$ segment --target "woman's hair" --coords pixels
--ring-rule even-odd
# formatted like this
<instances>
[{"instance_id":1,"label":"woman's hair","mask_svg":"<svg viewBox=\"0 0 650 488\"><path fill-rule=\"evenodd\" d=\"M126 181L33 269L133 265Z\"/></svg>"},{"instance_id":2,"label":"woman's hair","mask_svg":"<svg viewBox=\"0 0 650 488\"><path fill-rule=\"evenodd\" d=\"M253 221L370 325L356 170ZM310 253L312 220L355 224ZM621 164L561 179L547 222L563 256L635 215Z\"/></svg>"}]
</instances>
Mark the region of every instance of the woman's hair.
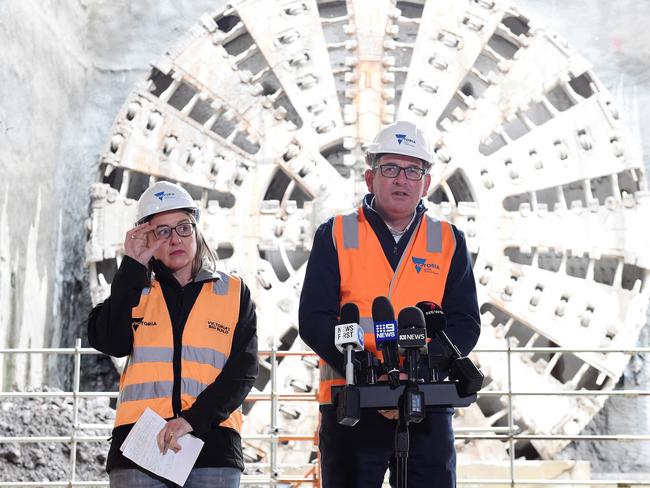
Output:
<instances>
[{"instance_id":1,"label":"woman's hair","mask_svg":"<svg viewBox=\"0 0 650 488\"><path fill-rule=\"evenodd\" d=\"M216 263L218 258L215 252L211 249L201 231L193 215L189 214L190 218L195 224L195 234L197 249L197 251L192 264L192 279L194 279L202 268L206 268L214 272L216 269Z\"/></svg>"},{"instance_id":2,"label":"woman's hair","mask_svg":"<svg viewBox=\"0 0 650 488\"><path fill-rule=\"evenodd\" d=\"M211 249L201 231L198 225L193 209L179 209L187 214L191 222L195 224L194 229L194 234L196 241L196 245L197 251L192 263L191 278L194 279L201 269L205 268L213 272L216 270L216 265L218 258L214 250ZM148 266L148 281L151 282L152 267L151 260ZM150 221L155 215L155 213L143 221L145 222Z\"/></svg>"}]
</instances>

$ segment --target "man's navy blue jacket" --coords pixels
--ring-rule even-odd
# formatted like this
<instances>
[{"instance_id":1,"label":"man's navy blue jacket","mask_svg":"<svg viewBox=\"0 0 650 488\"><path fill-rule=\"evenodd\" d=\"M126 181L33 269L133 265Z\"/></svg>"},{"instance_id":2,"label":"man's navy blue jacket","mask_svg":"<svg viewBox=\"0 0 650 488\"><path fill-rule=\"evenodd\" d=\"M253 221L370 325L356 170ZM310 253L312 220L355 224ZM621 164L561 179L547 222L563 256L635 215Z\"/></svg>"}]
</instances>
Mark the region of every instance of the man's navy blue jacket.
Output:
<instances>
[{"instance_id":1,"label":"man's navy blue jacket","mask_svg":"<svg viewBox=\"0 0 650 488\"><path fill-rule=\"evenodd\" d=\"M334 217L319 226L316 231L300 298L299 317L299 332L303 341L344 377L343 355L334 346L334 329L340 313L340 277L337 253L334 245L332 230ZM452 226L456 241L456 248L452 259L441 306L447 318L447 334L463 355L468 354L476 344L480 333L480 318L476 294L476 288L472 267L463 232ZM410 238L426 211L426 207L420 202L416 209L416 215L406 232L397 243L381 217L372 207L373 194L369 194L364 197L363 212L378 238L388 261L395 270ZM429 355L442 355L442 350L434 339L429 344Z\"/></svg>"}]
</instances>

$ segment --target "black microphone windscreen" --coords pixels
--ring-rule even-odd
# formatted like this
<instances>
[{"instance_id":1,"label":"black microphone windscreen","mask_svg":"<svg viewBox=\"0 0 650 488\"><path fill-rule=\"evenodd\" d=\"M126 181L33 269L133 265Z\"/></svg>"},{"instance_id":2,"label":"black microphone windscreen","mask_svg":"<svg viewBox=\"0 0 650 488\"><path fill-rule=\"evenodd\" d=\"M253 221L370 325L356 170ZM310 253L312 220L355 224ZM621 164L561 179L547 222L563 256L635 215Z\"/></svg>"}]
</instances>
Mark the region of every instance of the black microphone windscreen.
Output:
<instances>
[{"instance_id":1,"label":"black microphone windscreen","mask_svg":"<svg viewBox=\"0 0 650 488\"><path fill-rule=\"evenodd\" d=\"M345 324L354 323L358 324L360 316L358 307L355 303L351 302L347 302L342 306L340 316L340 324Z\"/></svg>"},{"instance_id":2,"label":"black microphone windscreen","mask_svg":"<svg viewBox=\"0 0 650 488\"><path fill-rule=\"evenodd\" d=\"M421 310L424 316L427 330L440 332L445 331L447 325L446 318L442 309L438 304L430 301L421 301L416 304L416 307Z\"/></svg>"},{"instance_id":3,"label":"black microphone windscreen","mask_svg":"<svg viewBox=\"0 0 650 488\"><path fill-rule=\"evenodd\" d=\"M406 307L400 311L398 318L398 329L413 328L413 327L424 328L425 326L425 318L423 312L419 308L413 307Z\"/></svg>"},{"instance_id":4,"label":"black microphone windscreen","mask_svg":"<svg viewBox=\"0 0 650 488\"><path fill-rule=\"evenodd\" d=\"M392 305L388 298L384 296L378 296L373 300L372 309L372 315L373 321L378 322L394 321L395 317L394 310Z\"/></svg>"}]
</instances>

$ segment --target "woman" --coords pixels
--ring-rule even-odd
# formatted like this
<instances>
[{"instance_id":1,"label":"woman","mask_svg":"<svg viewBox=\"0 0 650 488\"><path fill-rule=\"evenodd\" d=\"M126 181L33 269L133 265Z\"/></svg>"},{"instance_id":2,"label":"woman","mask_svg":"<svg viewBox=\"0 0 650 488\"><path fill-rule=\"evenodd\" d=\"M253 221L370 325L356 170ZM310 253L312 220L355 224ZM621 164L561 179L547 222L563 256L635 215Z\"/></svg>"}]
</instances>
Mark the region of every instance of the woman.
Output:
<instances>
[{"instance_id":1,"label":"woman","mask_svg":"<svg viewBox=\"0 0 650 488\"><path fill-rule=\"evenodd\" d=\"M151 487L174 486L133 463L122 455L120 447L134 424L146 408L150 408L168 421L156 438L161 451L182 449L177 439L191 432L205 443L185 485L189 487L238 487L243 464L240 433L242 416L239 408L253 385L257 372L256 316L249 289L239 278L215 270L215 257L198 229L199 209L188 193L178 185L160 181L147 189L138 201L136 226L125 234L125 255L111 285L111 296L89 313L88 332L90 345L104 353L118 357L129 356L120 381L120 391L107 467L112 487Z\"/></svg>"}]
</instances>

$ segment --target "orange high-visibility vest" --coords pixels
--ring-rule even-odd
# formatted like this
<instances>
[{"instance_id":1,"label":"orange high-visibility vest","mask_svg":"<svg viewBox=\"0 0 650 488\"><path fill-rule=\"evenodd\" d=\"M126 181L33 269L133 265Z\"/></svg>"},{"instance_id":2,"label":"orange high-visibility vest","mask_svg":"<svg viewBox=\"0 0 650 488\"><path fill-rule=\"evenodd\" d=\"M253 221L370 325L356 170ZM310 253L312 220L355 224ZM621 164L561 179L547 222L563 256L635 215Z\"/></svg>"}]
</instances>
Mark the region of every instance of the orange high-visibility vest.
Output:
<instances>
[{"instance_id":1,"label":"orange high-visibility vest","mask_svg":"<svg viewBox=\"0 0 650 488\"><path fill-rule=\"evenodd\" d=\"M381 358L376 348L372 312L372 301L379 296L389 297L395 311L396 319L400 310L425 300L441 304L452 258L456 247L455 235L450 223L437 220L425 214L411 236L396 270L393 270L373 229L360 208L349 214L336 216L333 227L333 238L338 257L340 277L340 305L351 301L359 307L360 325L364 331L365 348ZM331 403L331 386L345 384L345 380L332 368L321 359L320 370L319 403Z\"/></svg>"},{"instance_id":2,"label":"orange high-visibility vest","mask_svg":"<svg viewBox=\"0 0 650 488\"><path fill-rule=\"evenodd\" d=\"M133 348L120 379L120 390L116 412L115 427L135 423L148 406L165 419L174 416L172 404L173 375L173 354L174 350L172 324L160 285L155 279L151 287L143 289L139 304L132 309L133 333ZM197 396L218 377L230 355L233 338L239 315L241 282L238 278L219 272L219 280L205 282L187 319L182 336L181 371L181 410L187 410L194 402ZM239 408L219 425L241 432L242 416Z\"/></svg>"}]
</instances>

